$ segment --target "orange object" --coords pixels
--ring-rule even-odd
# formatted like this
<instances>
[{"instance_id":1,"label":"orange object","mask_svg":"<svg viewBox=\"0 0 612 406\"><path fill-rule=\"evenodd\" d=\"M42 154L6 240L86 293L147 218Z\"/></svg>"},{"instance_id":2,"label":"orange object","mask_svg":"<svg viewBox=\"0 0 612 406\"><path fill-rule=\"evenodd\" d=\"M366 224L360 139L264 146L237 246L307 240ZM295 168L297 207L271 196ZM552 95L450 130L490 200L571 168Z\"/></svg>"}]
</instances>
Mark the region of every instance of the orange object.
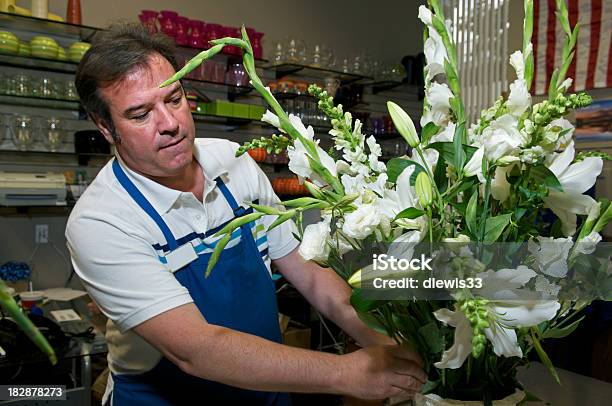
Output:
<instances>
[{"instance_id":1,"label":"orange object","mask_svg":"<svg viewBox=\"0 0 612 406\"><path fill-rule=\"evenodd\" d=\"M81 9L80 0L68 0L67 6L67 10L66 21L69 23L81 25Z\"/></svg>"},{"instance_id":2,"label":"orange object","mask_svg":"<svg viewBox=\"0 0 612 406\"><path fill-rule=\"evenodd\" d=\"M248 154L257 162L264 162L266 159L267 154L265 149L263 148L256 148L254 149L248 150Z\"/></svg>"}]
</instances>

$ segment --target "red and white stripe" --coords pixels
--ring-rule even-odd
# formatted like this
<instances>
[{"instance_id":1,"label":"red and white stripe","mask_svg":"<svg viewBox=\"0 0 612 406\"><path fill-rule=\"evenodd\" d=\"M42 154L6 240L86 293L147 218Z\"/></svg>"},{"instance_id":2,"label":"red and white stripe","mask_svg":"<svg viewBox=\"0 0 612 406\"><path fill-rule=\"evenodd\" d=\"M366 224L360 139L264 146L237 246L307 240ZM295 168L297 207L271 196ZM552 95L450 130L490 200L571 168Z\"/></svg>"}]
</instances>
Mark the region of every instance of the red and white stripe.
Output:
<instances>
[{"instance_id":1,"label":"red and white stripe","mask_svg":"<svg viewBox=\"0 0 612 406\"><path fill-rule=\"evenodd\" d=\"M576 45L574 58L566 76L573 77L574 83L571 90L576 91L604 87L612 87L612 60L609 56L612 51L611 45L612 27L612 0L567 0L570 24L573 28L578 20L581 25ZM534 0L534 30L532 39L534 55L534 74L532 92L539 95L547 92L549 83L554 70L562 65L561 55L564 39L562 29L555 18L555 0Z\"/></svg>"}]
</instances>

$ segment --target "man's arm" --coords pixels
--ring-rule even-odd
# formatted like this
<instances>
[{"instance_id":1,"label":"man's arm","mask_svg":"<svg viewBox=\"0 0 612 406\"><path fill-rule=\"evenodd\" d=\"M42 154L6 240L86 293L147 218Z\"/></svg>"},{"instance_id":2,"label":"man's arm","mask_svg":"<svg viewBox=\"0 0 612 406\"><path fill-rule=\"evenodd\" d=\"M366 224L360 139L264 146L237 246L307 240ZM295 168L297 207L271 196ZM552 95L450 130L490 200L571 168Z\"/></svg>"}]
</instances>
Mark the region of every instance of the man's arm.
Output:
<instances>
[{"instance_id":1,"label":"man's arm","mask_svg":"<svg viewBox=\"0 0 612 406\"><path fill-rule=\"evenodd\" d=\"M337 355L295 348L275 343L259 337L207 323L194 304L186 304L160 314L135 327L134 331L141 336L185 372L202 378L252 390L296 392L318 392L346 394L363 398L380 399L406 392L412 393L419 390L426 377L414 362L410 361L410 354L399 348L391 346L374 347L345 355Z\"/></svg>"},{"instance_id":2,"label":"man's arm","mask_svg":"<svg viewBox=\"0 0 612 406\"><path fill-rule=\"evenodd\" d=\"M396 344L394 340L369 328L360 320L350 302L351 288L332 269L319 267L315 262L304 260L299 254L297 248L289 254L273 261L283 276L321 313L340 327L363 347L375 345L392 345Z\"/></svg>"}]
</instances>

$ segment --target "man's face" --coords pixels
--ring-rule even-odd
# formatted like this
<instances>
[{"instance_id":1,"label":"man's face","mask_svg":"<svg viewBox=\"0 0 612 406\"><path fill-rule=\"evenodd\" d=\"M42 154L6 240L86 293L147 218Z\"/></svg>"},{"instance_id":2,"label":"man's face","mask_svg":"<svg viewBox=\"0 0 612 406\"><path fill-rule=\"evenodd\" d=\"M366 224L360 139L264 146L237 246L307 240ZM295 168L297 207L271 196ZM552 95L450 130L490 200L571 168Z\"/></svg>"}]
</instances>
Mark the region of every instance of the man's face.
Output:
<instances>
[{"instance_id":1,"label":"man's face","mask_svg":"<svg viewBox=\"0 0 612 406\"><path fill-rule=\"evenodd\" d=\"M157 178L180 176L193 159L193 144L195 136L195 129L189 106L179 82L160 89L158 85L175 73L171 64L159 54L152 54L147 61L147 67L130 72L123 79L99 90L101 95L108 105L116 132L120 139L115 145L121 157L130 168L146 176ZM107 140L112 143L111 133L104 123L98 123Z\"/></svg>"}]
</instances>

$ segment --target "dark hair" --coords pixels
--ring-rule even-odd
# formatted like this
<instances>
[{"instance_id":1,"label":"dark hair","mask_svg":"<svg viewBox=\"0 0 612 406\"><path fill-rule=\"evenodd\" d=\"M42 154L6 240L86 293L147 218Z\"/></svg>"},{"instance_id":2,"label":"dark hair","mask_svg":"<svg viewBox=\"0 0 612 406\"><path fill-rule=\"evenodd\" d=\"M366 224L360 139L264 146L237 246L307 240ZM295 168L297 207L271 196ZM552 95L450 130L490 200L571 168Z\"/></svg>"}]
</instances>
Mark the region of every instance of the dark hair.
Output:
<instances>
[{"instance_id":1,"label":"dark hair","mask_svg":"<svg viewBox=\"0 0 612 406\"><path fill-rule=\"evenodd\" d=\"M143 25L135 23L122 23L113 25L107 31L99 31L94 37L90 48L83 57L77 69L75 80L76 88L81 101L89 115L105 122L116 142L120 140L115 130L107 103L99 93L99 89L107 86L123 78L135 69L146 68L148 57L156 53L163 57L178 71L178 65L174 55L175 49L171 40L163 34L150 34Z\"/></svg>"}]
</instances>

